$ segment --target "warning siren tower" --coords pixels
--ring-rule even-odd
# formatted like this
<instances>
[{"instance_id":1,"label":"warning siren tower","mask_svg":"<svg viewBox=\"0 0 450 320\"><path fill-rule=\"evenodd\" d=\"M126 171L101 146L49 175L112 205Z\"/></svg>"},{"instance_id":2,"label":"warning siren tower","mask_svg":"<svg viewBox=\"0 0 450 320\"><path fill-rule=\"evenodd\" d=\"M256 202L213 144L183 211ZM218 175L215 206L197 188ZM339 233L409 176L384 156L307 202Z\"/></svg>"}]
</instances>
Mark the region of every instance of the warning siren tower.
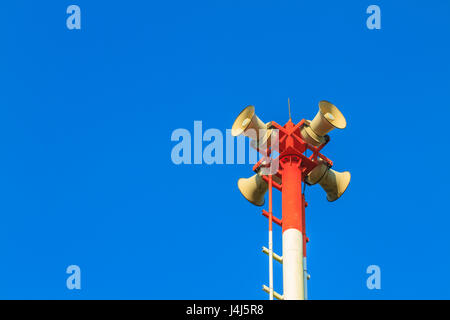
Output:
<instances>
[{"instance_id":1,"label":"warning siren tower","mask_svg":"<svg viewBox=\"0 0 450 320\"><path fill-rule=\"evenodd\" d=\"M330 140L328 134L333 128L343 129L347 126L345 118L336 106L327 101L320 101L318 112L312 121L303 119L299 123L295 124L291 121L289 105L289 120L283 127L273 121L265 123L256 116L254 106L248 106L237 117L232 127L232 136L244 135L251 139L251 146L263 155L253 168L256 174L249 178L241 178L238 182L238 187L241 193L248 201L257 206L262 206L265 202L264 197L268 190L268 210L262 210L262 214L268 218L269 237L268 248L263 247L263 252L269 256L269 287L263 285L263 290L267 292L271 301L274 297L280 300L302 300L307 299L307 287L306 283L309 278L306 266L306 244L309 240L305 234L305 209L307 205L302 187L302 183L309 185L319 184L326 192L327 200L331 202L337 200L348 187L351 177L349 172L338 172L331 169L333 162L322 154L321 150ZM273 291L273 259L282 264L283 274L283 295ZM273 252L272 228L273 222L282 228L282 257ZM282 219L273 216L272 207L272 193L273 187L282 193ZM312 152L311 156L306 156L308 149ZM274 157L277 152L278 156Z\"/></svg>"}]
</instances>

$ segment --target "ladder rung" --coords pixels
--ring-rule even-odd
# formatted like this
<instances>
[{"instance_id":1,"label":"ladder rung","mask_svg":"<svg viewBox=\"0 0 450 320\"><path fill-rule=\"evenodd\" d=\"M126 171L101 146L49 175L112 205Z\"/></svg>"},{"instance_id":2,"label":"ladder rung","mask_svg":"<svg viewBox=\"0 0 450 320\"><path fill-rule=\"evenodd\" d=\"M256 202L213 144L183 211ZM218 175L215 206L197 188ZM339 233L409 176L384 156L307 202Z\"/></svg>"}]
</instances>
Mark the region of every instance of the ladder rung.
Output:
<instances>
[{"instance_id":1,"label":"ladder rung","mask_svg":"<svg viewBox=\"0 0 450 320\"><path fill-rule=\"evenodd\" d=\"M274 223L280 226L282 226L282 220L279 219L272 215L272 219ZM269 214L266 210L262 210L262 215L266 217L267 218L269 218Z\"/></svg>"},{"instance_id":2,"label":"ladder rung","mask_svg":"<svg viewBox=\"0 0 450 320\"><path fill-rule=\"evenodd\" d=\"M274 291L273 290L273 295L276 299L280 300L284 300L284 297L276 292ZM270 293L270 288L265 285L263 285L263 291L267 292L265 293Z\"/></svg>"},{"instance_id":3,"label":"ladder rung","mask_svg":"<svg viewBox=\"0 0 450 320\"><path fill-rule=\"evenodd\" d=\"M273 258L277 261L282 264L283 262L283 258L275 253L273 252L272 251L273 255ZM263 246L262 248L262 252L263 252L268 255L269 255L269 249Z\"/></svg>"}]
</instances>

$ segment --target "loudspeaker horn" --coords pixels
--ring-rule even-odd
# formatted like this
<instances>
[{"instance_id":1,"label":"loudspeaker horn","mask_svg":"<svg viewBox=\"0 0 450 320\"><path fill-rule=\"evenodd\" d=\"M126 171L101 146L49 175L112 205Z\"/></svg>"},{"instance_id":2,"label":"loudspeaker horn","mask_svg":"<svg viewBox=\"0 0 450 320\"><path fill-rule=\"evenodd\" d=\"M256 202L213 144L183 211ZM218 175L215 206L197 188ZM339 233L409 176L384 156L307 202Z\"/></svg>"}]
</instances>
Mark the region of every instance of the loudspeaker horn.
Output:
<instances>
[{"instance_id":1,"label":"loudspeaker horn","mask_svg":"<svg viewBox=\"0 0 450 320\"><path fill-rule=\"evenodd\" d=\"M257 117L255 113L255 107L251 105L242 110L236 119L232 127L231 132L232 136L238 136L242 134L256 141L259 141L260 137L263 137L267 135L267 129L270 123L266 124Z\"/></svg>"},{"instance_id":2,"label":"loudspeaker horn","mask_svg":"<svg viewBox=\"0 0 450 320\"><path fill-rule=\"evenodd\" d=\"M307 175L306 182L311 185L318 183L324 190L327 194L327 200L331 202L335 201L341 197L346 190L350 182L351 176L350 172L347 171L343 172L338 172L329 168L325 161L319 160L318 165Z\"/></svg>"},{"instance_id":3,"label":"loudspeaker horn","mask_svg":"<svg viewBox=\"0 0 450 320\"><path fill-rule=\"evenodd\" d=\"M346 128L346 119L336 106L331 103L324 100L319 102L319 111L311 122L307 121L302 128L301 133L303 138L309 143L315 146L321 145L326 141L325 137L329 132L335 128L342 129Z\"/></svg>"},{"instance_id":4,"label":"loudspeaker horn","mask_svg":"<svg viewBox=\"0 0 450 320\"><path fill-rule=\"evenodd\" d=\"M242 178L238 180L238 187L241 193L248 201L257 206L261 206L264 205L265 201L264 197L268 189L268 183L258 173L249 178ZM281 179L274 175L273 180L281 185Z\"/></svg>"},{"instance_id":5,"label":"loudspeaker horn","mask_svg":"<svg viewBox=\"0 0 450 320\"><path fill-rule=\"evenodd\" d=\"M312 170L310 172L306 177L306 183L309 185L314 185L318 183L325 175L327 172L329 168L328 164L326 162L319 158L317 166Z\"/></svg>"},{"instance_id":6,"label":"loudspeaker horn","mask_svg":"<svg viewBox=\"0 0 450 320\"><path fill-rule=\"evenodd\" d=\"M251 145L253 148L257 148L261 150L265 150L272 147L273 145L277 145L279 141L278 130L270 129L268 129L264 131L260 131L264 134L260 136L259 140L253 140L251 141ZM270 122L266 124L267 128L271 127L271 122Z\"/></svg>"}]
</instances>

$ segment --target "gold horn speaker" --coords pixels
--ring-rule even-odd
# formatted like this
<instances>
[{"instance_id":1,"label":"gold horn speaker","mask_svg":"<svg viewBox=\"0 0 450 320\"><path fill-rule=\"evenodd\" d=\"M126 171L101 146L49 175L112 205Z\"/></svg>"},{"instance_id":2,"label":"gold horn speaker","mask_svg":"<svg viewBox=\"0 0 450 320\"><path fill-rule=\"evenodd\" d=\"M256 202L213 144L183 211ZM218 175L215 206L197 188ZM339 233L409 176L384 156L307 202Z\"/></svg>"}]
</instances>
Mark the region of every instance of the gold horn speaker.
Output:
<instances>
[{"instance_id":1,"label":"gold horn speaker","mask_svg":"<svg viewBox=\"0 0 450 320\"><path fill-rule=\"evenodd\" d=\"M310 185L314 185L318 183L325 175L327 172L329 168L328 164L324 161L322 159L318 159L318 165L307 175L306 179L306 183Z\"/></svg>"},{"instance_id":2,"label":"gold horn speaker","mask_svg":"<svg viewBox=\"0 0 450 320\"><path fill-rule=\"evenodd\" d=\"M326 162L320 160L318 165L307 175L306 182L311 185L318 183L324 190L327 194L327 200L331 202L336 200L341 197L346 190L350 182L351 176L350 172L338 172L329 168Z\"/></svg>"},{"instance_id":3,"label":"gold horn speaker","mask_svg":"<svg viewBox=\"0 0 450 320\"><path fill-rule=\"evenodd\" d=\"M264 124L255 114L255 107L250 105L243 110L241 112L236 119L232 127L231 132L232 136L238 136L242 134L254 140L258 141L261 137L265 137L268 125Z\"/></svg>"},{"instance_id":4,"label":"gold horn speaker","mask_svg":"<svg viewBox=\"0 0 450 320\"><path fill-rule=\"evenodd\" d=\"M249 178L242 178L238 180L238 187L241 193L248 201L257 206L262 206L265 202L264 197L268 189L268 183L258 173ZM273 176L273 180L281 185L281 180L278 176Z\"/></svg>"},{"instance_id":5,"label":"gold horn speaker","mask_svg":"<svg viewBox=\"0 0 450 320\"><path fill-rule=\"evenodd\" d=\"M268 129L259 132L263 133L259 138L258 140L252 140L250 145L254 148L258 148L261 150L266 150L266 149L278 144L279 140L278 130ZM266 124L267 128L271 127L271 122L270 122Z\"/></svg>"},{"instance_id":6,"label":"gold horn speaker","mask_svg":"<svg viewBox=\"0 0 450 320\"><path fill-rule=\"evenodd\" d=\"M306 121L305 125L302 127L301 134L304 139L309 143L315 146L321 145L326 141L325 137L333 128L344 129L346 126L346 119L336 106L331 103L324 100L319 102L319 111L315 117L312 121Z\"/></svg>"}]
</instances>

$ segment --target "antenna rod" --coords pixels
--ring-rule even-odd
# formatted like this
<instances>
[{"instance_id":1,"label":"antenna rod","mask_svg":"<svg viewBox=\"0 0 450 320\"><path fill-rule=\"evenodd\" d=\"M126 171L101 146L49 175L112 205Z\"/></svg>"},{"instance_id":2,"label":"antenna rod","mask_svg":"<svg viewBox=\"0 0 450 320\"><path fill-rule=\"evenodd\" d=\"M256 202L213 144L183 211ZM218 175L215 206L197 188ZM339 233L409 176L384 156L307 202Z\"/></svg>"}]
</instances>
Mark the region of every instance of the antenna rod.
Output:
<instances>
[{"instance_id":1,"label":"antenna rod","mask_svg":"<svg viewBox=\"0 0 450 320\"><path fill-rule=\"evenodd\" d=\"M290 100L288 97L288 103L289 115L289 119L291 122L291 111L290 104Z\"/></svg>"}]
</instances>

